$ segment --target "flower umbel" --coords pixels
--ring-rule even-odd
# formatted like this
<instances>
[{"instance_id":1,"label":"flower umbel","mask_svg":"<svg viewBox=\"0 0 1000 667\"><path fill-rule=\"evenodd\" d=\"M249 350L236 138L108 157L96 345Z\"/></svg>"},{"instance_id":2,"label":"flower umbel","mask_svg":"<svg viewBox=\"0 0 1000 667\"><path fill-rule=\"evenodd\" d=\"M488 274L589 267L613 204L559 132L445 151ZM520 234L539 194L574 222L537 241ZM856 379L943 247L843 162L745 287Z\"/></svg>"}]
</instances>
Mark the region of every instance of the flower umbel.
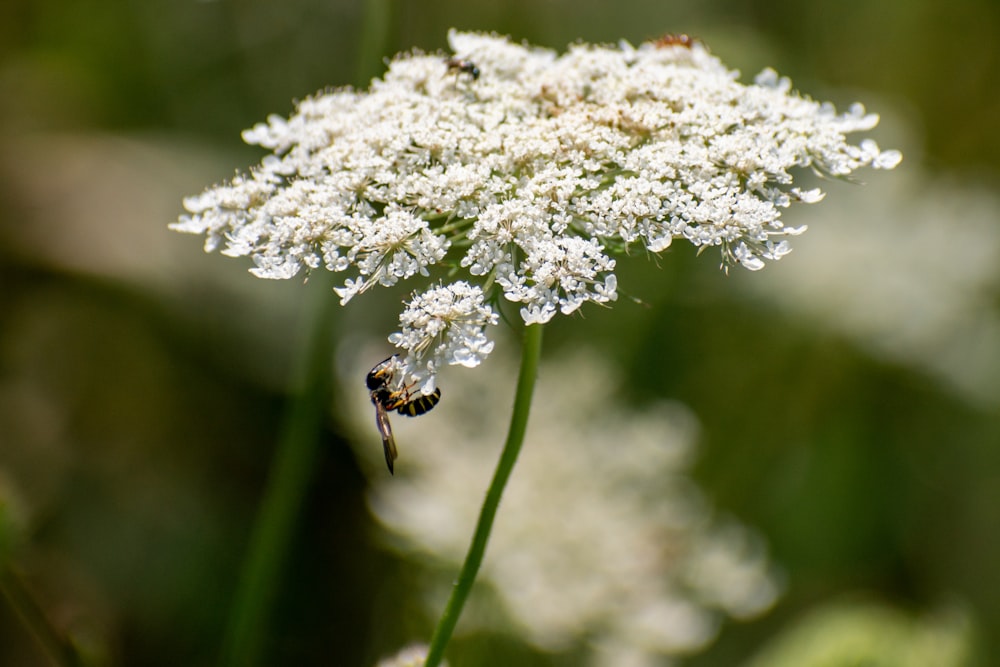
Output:
<instances>
[{"instance_id":1,"label":"flower umbel","mask_svg":"<svg viewBox=\"0 0 1000 667\"><path fill-rule=\"evenodd\" d=\"M401 331L390 335L389 341L408 352L406 365L402 376L416 382L424 381L421 391L426 394L433 391L439 360L446 359L448 363L471 367L477 366L492 351L494 343L485 336L484 327L497 324L497 316L488 305L483 303L483 292L479 287L462 281L447 285L434 287L413 297L400 316ZM423 365L415 366L413 360L427 359Z\"/></svg>"},{"instance_id":2,"label":"flower umbel","mask_svg":"<svg viewBox=\"0 0 1000 667\"><path fill-rule=\"evenodd\" d=\"M442 364L474 365L491 351L484 329L497 318L482 302L499 296L518 304L525 323L545 323L558 313L571 314L587 301L605 305L617 298L614 256L635 247L659 254L680 238L700 248L719 247L723 265L757 270L791 251L787 238L804 230L783 226L780 212L794 202L815 203L823 193L793 186L793 174L804 169L842 178L861 168L892 169L902 159L898 151L882 151L870 138L851 145L845 135L874 128L879 118L856 103L845 114L793 92L790 81L767 68L748 86L695 40L663 39L634 47L624 42L616 47L576 44L563 55L514 43L500 36L453 32L448 36L455 57L414 53L398 56L368 91L334 90L303 100L288 120L275 116L243 133L246 141L274 151L249 173L184 201L187 212L172 229L206 235L206 249L252 258L254 276L286 279L321 267L349 275L337 290L342 304L376 285L387 286L446 267L455 281L418 287L391 341L406 351L409 380L430 387Z\"/></svg>"}]
</instances>

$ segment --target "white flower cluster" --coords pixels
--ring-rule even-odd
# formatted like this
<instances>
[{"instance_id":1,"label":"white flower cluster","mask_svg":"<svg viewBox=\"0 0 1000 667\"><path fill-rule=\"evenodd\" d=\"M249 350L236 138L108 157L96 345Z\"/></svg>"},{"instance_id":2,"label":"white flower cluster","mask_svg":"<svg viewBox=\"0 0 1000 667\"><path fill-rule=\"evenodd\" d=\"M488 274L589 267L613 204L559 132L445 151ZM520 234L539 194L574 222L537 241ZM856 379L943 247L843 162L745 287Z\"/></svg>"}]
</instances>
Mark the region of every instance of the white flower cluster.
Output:
<instances>
[{"instance_id":1,"label":"white flower cluster","mask_svg":"<svg viewBox=\"0 0 1000 667\"><path fill-rule=\"evenodd\" d=\"M614 255L635 245L657 254L679 238L700 247L719 246L725 267L738 264L754 271L791 250L785 238L803 230L783 226L779 213L792 202L818 202L823 193L793 186L792 170L805 168L841 178L862 167L892 168L901 160L898 151L881 151L871 139L849 145L845 134L872 129L879 119L856 104L845 114L793 93L789 80L765 69L753 85L744 85L696 40L667 38L636 47L575 45L562 55L513 43L499 36L453 32L449 36L455 58L413 53L397 57L367 92L342 89L305 99L288 120L274 116L244 133L244 139L274 152L250 173L184 201L187 212L172 229L206 235L206 249L254 259L256 276L283 279L319 267L350 274L338 291L342 304L375 285L388 286L439 267L466 272L489 293L520 304L525 323L545 323L557 313L571 314L587 301L604 304L617 299ZM411 330L398 338L413 367L467 362L459 358L419 356L417 350L467 351L482 345L460 341L436 347L416 340ZM467 335L471 327L448 328L447 336Z\"/></svg>"},{"instance_id":2,"label":"white flower cluster","mask_svg":"<svg viewBox=\"0 0 1000 667\"><path fill-rule=\"evenodd\" d=\"M389 341L402 349L409 350L411 358L405 363L401 378L408 378L407 382L423 382L421 389L424 394L433 392L438 360L447 359L451 363L473 368L492 351L494 343L485 336L484 327L497 324L497 315L484 303L482 289L462 281L447 285L434 287L423 293L416 294L400 315L401 331L390 335ZM427 359L422 366L415 366L413 359Z\"/></svg>"},{"instance_id":3,"label":"white flower cluster","mask_svg":"<svg viewBox=\"0 0 1000 667\"><path fill-rule=\"evenodd\" d=\"M873 355L928 375L937 387L954 392L956 398L990 411L1000 407L1000 355L996 354L1000 333L1000 270L1000 191L946 177L936 179L914 169L890 179L881 179L843 193L836 210L822 209L814 215L817 224L806 240L810 259L808 268L791 262L741 285L740 289L822 329L836 331ZM863 234L866 243L855 242Z\"/></svg>"}]
</instances>

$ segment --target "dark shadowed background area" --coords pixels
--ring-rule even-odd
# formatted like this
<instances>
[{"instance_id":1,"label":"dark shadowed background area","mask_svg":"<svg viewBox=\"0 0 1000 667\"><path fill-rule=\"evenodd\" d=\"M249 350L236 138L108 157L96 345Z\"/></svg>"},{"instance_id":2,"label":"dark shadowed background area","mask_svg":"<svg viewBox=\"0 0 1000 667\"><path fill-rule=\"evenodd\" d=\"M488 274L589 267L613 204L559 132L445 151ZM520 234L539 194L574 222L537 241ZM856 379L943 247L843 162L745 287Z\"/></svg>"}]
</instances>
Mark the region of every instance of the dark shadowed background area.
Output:
<instances>
[{"instance_id":1,"label":"dark shadowed background area","mask_svg":"<svg viewBox=\"0 0 1000 667\"><path fill-rule=\"evenodd\" d=\"M867 641L874 665L991 665L1000 659L1000 192L1000 6L994 0L790 2L535 1L355 2L7 0L0 10L0 444L0 665L53 665L48 651L69 640L86 665L216 665L257 511L265 491L299 358L318 301L336 300L322 281L263 282L247 274L248 262L203 253L201 240L167 231L184 198L259 161L261 152L240 142L240 131L326 86L365 85L397 51L444 49L448 27L497 32L560 50L573 41L638 43L668 32L694 34L747 81L767 65L792 78L796 88L842 107L858 99L883 116L875 138L905 155L895 172L861 174L866 186L830 182L825 202L788 213L788 220L812 225L790 256L760 273L719 271L717 256L677 245L660 258L621 258L618 284L637 299L555 321L547 333L545 355L580 347L612 364L627 381L606 400L642 406L666 399L687 405L700 422L694 479L717 507L760 532L784 578L784 593L769 613L748 622L726 622L712 646L679 662L690 667L815 665L829 643L827 665L854 664L836 652ZM367 479L353 452L347 391L365 392L362 383L335 382L332 368L320 371L322 428L260 640L262 664L363 666L429 635L436 619L420 607L409 561L391 548L366 506ZM452 665L582 665L581 650L545 653L506 631L484 629L457 637ZM349 356L352 340L378 344L396 325L399 299L408 288L327 309L327 346ZM363 445L379 447L373 428Z\"/></svg>"}]
</instances>

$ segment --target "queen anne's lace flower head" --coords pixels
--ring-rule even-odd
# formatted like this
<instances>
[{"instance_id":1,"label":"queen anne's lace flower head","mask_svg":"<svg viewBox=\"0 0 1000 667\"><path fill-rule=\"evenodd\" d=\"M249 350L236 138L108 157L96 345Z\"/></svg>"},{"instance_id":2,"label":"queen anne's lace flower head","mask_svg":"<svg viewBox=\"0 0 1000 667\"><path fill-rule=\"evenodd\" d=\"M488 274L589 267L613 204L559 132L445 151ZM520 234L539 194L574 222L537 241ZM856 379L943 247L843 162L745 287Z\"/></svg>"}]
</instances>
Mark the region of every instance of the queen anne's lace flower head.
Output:
<instances>
[{"instance_id":1,"label":"queen anne's lace flower head","mask_svg":"<svg viewBox=\"0 0 1000 667\"><path fill-rule=\"evenodd\" d=\"M845 113L793 93L790 81L767 68L748 86L696 41L678 38L616 47L576 44L563 55L514 43L500 36L453 32L448 36L456 58L415 53L398 56L367 92L340 89L303 100L288 120L275 116L243 133L246 141L274 151L249 173L184 201L187 212L172 229L206 235L206 249L252 258L254 276L285 279L321 267L348 275L336 291L343 304L376 285L388 286L437 269L465 270L465 279L418 290L401 317L401 329L390 340L407 353L406 368L428 388L442 364L474 365L491 350L483 329L497 320L488 303L501 297L518 304L525 323L545 323L558 312L569 315L587 301L605 304L617 299L614 255L636 246L657 254L677 239L720 249L723 265L757 270L791 251L787 238L805 229L784 227L780 211L794 202L817 203L823 192L793 187L793 172L802 168L843 178L860 168L892 169L902 159L898 151L881 151L872 139L849 145L846 134L873 129L879 118L856 103Z\"/></svg>"}]
</instances>

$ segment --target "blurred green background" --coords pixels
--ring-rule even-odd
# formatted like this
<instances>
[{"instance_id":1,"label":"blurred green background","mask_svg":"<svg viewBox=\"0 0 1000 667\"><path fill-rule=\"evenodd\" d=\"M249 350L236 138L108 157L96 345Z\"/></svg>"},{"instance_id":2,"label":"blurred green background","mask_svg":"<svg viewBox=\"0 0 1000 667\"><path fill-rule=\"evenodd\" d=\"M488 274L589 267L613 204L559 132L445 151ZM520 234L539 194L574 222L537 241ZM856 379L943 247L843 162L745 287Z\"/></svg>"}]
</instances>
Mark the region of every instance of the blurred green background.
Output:
<instances>
[{"instance_id":1,"label":"blurred green background","mask_svg":"<svg viewBox=\"0 0 1000 667\"><path fill-rule=\"evenodd\" d=\"M327 368L295 370L319 303L336 301L321 280L272 283L251 278L244 262L202 254L200 240L167 231L183 199L260 160L260 152L242 144L238 132L325 86L365 85L382 71L381 58L409 48L444 49L447 28L494 31L560 50L573 40L638 43L669 31L694 34L747 80L767 65L790 77L798 89L842 106L859 99L884 118L875 135L884 148L901 148L905 161L894 173L862 175L867 187L829 184L823 225L876 213L843 244L870 247L874 261L859 273L848 252L833 260L831 276L817 274L821 246L802 243L768 275L718 272L716 257L677 247L655 262L638 256L619 263L621 288L643 300L556 321L548 330L545 352L581 345L611 361L631 380L628 391L611 399L639 403L669 398L689 405L702 423L695 479L717 506L762 532L786 577L784 595L769 614L753 622L725 624L715 644L682 665L976 665L1000 664L1000 322L1000 85L1000 6L995 0L677 3L648 1L344 2L9 0L0 6L0 481L0 567L7 597L0 601L0 665L48 665L44 627L71 641L88 664L208 666L217 662L240 572L296 381L319 388L320 445L300 486L303 497L260 641L264 664L369 666L409 641L427 639L433 624L406 595L407 563L386 547L365 506L366 480L349 446L342 390ZM323 348L381 339L394 328L401 290L324 310ZM453 665L574 665L574 656L539 654L512 637L480 635L457 640ZM895 649L789 660L810 627L834 645L844 636L900 637ZM918 292L904 309L893 297L859 312L861 296L896 294L886 284ZM899 646L959 644L946 664ZM879 223L901 215L895 236L879 233ZM929 210L920 238L906 225ZM813 285L796 299L782 299L785 288ZM806 223L813 211L795 211L787 219Z\"/></svg>"}]
</instances>

